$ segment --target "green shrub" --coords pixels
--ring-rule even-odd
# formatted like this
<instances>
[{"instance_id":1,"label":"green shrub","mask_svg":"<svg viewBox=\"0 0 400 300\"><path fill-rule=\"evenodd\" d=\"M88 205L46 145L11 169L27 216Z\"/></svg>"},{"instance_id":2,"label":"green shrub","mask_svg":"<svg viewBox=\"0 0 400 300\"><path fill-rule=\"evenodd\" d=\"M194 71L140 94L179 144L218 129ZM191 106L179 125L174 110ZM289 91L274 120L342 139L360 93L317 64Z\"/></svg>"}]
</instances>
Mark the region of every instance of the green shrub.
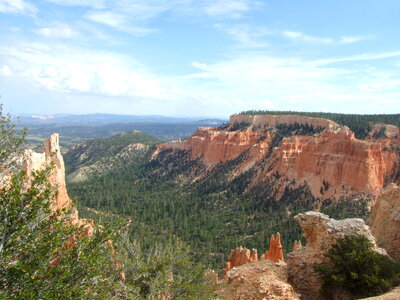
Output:
<instances>
[{"instance_id":1,"label":"green shrub","mask_svg":"<svg viewBox=\"0 0 400 300\"><path fill-rule=\"evenodd\" d=\"M326 256L330 259L331 264L321 264L315 266L316 271L321 274L323 281L321 292L323 299L328 299L333 297L333 295L339 291L347 295L351 298L374 296L386 292L392 287L400 283L400 264L387 256L379 254L373 250L373 245L366 237L354 235L345 237L337 241L328 252Z\"/></svg>"}]
</instances>

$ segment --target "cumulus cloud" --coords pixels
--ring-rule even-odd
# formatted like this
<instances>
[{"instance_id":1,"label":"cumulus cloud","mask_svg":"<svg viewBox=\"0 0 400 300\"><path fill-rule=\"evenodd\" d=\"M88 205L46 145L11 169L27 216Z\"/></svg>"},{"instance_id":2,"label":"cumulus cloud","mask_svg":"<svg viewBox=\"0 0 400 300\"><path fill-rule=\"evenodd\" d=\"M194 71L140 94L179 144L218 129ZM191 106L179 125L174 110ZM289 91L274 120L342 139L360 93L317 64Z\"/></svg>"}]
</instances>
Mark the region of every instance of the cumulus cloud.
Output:
<instances>
[{"instance_id":1,"label":"cumulus cloud","mask_svg":"<svg viewBox=\"0 0 400 300\"><path fill-rule=\"evenodd\" d=\"M164 98L164 90L156 77L146 71L144 67L140 65L128 58L111 53L101 52L85 51L81 49L66 47L61 45L53 46L48 46L41 44L26 44L20 47L0 47L0 54L11 57L13 62L18 65L19 71L16 75L31 79L46 89L71 93L87 93L95 95L116 96L130 96L145 97ZM3 74L6 69L3 66Z\"/></svg>"},{"instance_id":2,"label":"cumulus cloud","mask_svg":"<svg viewBox=\"0 0 400 300\"><path fill-rule=\"evenodd\" d=\"M207 82L202 84L201 88L207 90L210 97L216 94L224 99L235 95L244 101L247 107L264 109L268 108L281 109L295 109L314 110L323 105L330 111L345 111L357 109L360 113L367 111L385 99L395 99L400 96L400 75L378 67L366 71L364 63L358 68L353 65L352 68L347 68L343 65L338 66L323 64L314 60L306 60L294 57L281 57L256 54L244 54L233 59L211 64L195 63L192 65L200 71L194 74L202 74L203 78L207 78ZM367 56L370 58L387 57L385 53ZM190 77L189 80L198 80ZM397 99L398 109L400 104ZM351 108L348 104L353 103ZM359 76L362 71L363 76Z\"/></svg>"},{"instance_id":3,"label":"cumulus cloud","mask_svg":"<svg viewBox=\"0 0 400 300\"><path fill-rule=\"evenodd\" d=\"M28 2L23 0L0 0L0 12L4 13L21 14L34 14L38 11L37 10L36 6L31 3Z\"/></svg>"}]
</instances>

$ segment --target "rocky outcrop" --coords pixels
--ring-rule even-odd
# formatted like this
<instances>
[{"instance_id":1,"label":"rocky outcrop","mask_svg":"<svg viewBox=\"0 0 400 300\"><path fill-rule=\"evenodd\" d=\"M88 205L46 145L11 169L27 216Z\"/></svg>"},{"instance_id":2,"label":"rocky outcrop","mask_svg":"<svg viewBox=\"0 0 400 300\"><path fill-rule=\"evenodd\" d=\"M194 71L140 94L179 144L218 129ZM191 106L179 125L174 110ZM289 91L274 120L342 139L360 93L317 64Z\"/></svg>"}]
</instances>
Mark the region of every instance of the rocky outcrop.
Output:
<instances>
[{"instance_id":1,"label":"rocky outcrop","mask_svg":"<svg viewBox=\"0 0 400 300\"><path fill-rule=\"evenodd\" d=\"M92 221L88 221L83 219L79 219L77 210L73 208L73 203L67 192L65 180L65 169L63 157L62 157L59 144L59 134L52 134L49 139L45 140L43 146L43 153L37 153L31 150L27 150L24 155L22 167L26 171L28 178L34 171L41 170L47 166L53 165L50 176L48 180L51 185L57 187L57 194L52 204L52 210L63 209L72 209L70 220L72 224L83 225L85 226L87 232L91 232L92 228Z\"/></svg>"},{"instance_id":2,"label":"rocky outcrop","mask_svg":"<svg viewBox=\"0 0 400 300\"><path fill-rule=\"evenodd\" d=\"M223 272L222 278L225 278L228 271L235 267L237 267L248 263L257 262L258 260L258 254L256 249L250 250L246 248L240 247L233 250L231 250L231 252L229 256L229 259Z\"/></svg>"},{"instance_id":3,"label":"rocky outcrop","mask_svg":"<svg viewBox=\"0 0 400 300\"><path fill-rule=\"evenodd\" d=\"M372 213L368 223L371 227L372 232L380 246L386 249L390 256L395 259L400 259L400 186L393 184L387 187L378 197L375 204L372 209Z\"/></svg>"},{"instance_id":4,"label":"rocky outcrop","mask_svg":"<svg viewBox=\"0 0 400 300\"><path fill-rule=\"evenodd\" d=\"M50 177L48 179L50 183L58 188L58 193L53 203L53 209L61 209L69 207L72 205L72 201L69 197L67 193L65 181L65 168L63 158L60 151L58 134L52 134L49 139L45 140L43 144L43 153L37 153L31 150L26 150L23 161L23 168L27 173L28 178L33 171L40 170L47 166L54 164Z\"/></svg>"},{"instance_id":5,"label":"rocky outcrop","mask_svg":"<svg viewBox=\"0 0 400 300\"><path fill-rule=\"evenodd\" d=\"M218 295L223 299L236 300L247 299L245 300L259 299L294 300L300 298L291 285L287 283L287 272L286 265L276 264L268 260L261 260L263 261L250 263L228 270L226 278L222 285L220 285L217 291Z\"/></svg>"},{"instance_id":6,"label":"rocky outcrop","mask_svg":"<svg viewBox=\"0 0 400 300\"><path fill-rule=\"evenodd\" d=\"M400 298L400 287L398 287L386 293L379 296L366 298L360 299L361 300L399 300Z\"/></svg>"},{"instance_id":7,"label":"rocky outcrop","mask_svg":"<svg viewBox=\"0 0 400 300\"><path fill-rule=\"evenodd\" d=\"M269 128L273 128L278 125L285 124L297 124L306 125L317 127L321 127L325 129L334 129L339 127L338 124L328 119L311 117L296 115L245 115L235 114L230 117L229 125L244 123L249 124L250 127Z\"/></svg>"},{"instance_id":8,"label":"rocky outcrop","mask_svg":"<svg viewBox=\"0 0 400 300\"><path fill-rule=\"evenodd\" d=\"M399 127L393 125L383 124L375 124L369 134L370 137L381 138L397 138L400 136L400 132Z\"/></svg>"},{"instance_id":9,"label":"rocky outcrop","mask_svg":"<svg viewBox=\"0 0 400 300\"><path fill-rule=\"evenodd\" d=\"M270 239L270 246L269 244L270 249L265 252L264 257L264 258L269 260L273 262L277 262L281 261L284 262L283 249L281 242L280 236L279 232L276 237L273 234Z\"/></svg>"},{"instance_id":10,"label":"rocky outcrop","mask_svg":"<svg viewBox=\"0 0 400 300\"><path fill-rule=\"evenodd\" d=\"M295 219L299 224L307 241L305 246L294 252L289 253L287 257L288 271L288 280L296 290L306 299L317 299L322 282L319 276L314 270L313 265L328 262L325 255L337 239L350 235L361 235L366 237L373 244L375 251L385 254L385 250L377 247L375 240L369 228L362 219L354 219L334 220L323 214L318 212L309 212L297 215Z\"/></svg>"}]
</instances>

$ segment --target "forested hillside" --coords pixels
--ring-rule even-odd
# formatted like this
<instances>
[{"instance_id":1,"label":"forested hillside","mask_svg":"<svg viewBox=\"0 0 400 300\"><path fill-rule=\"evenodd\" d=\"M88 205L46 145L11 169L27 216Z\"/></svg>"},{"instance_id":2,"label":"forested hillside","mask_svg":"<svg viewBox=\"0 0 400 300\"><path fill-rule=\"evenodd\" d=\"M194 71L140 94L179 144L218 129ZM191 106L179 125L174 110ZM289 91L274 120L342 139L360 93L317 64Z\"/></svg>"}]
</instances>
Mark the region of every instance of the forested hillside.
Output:
<instances>
[{"instance_id":1,"label":"forested hillside","mask_svg":"<svg viewBox=\"0 0 400 300\"><path fill-rule=\"evenodd\" d=\"M151 158L156 140L142 134L131 134L105 139L97 139L72 148L65 156L69 174L68 190L72 197L77 199L80 205L132 217L134 224L130 235L148 246L157 241L169 239L173 236L177 236L192 247L194 257L210 267L218 269L223 267L230 249L240 245L265 251L268 247L269 237L272 233L281 232L285 253L290 252L294 239L301 239L300 230L292 217L299 212L314 209L316 201L306 185L285 189L280 201L276 201L275 180L281 175L248 188L253 177L257 175L258 169L253 167L231 181L231 172L246 159L247 151L234 160L217 164L210 170L198 159L189 159L190 152L183 150L167 150L160 153L155 159ZM366 216L366 201L351 201L344 198L336 203L326 202L321 210L334 217ZM313 135L322 129L294 125L292 126L279 126L273 144L278 147L282 138L297 134ZM132 151L121 160L121 153L132 144L142 143L148 146L140 151ZM76 171L91 167L90 176L76 178ZM106 168L92 168L103 164L108 161ZM265 160L269 159L271 153L267 153ZM113 142L122 146L113 147Z\"/></svg>"}]
</instances>

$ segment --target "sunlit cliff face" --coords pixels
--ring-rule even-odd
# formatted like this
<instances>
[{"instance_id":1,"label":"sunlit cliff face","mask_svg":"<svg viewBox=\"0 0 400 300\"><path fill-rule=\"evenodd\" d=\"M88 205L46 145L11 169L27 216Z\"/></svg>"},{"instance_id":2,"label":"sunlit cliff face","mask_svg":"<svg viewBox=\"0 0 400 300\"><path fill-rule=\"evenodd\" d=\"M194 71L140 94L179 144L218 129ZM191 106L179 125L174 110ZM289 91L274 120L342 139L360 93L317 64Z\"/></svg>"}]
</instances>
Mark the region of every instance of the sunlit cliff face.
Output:
<instances>
[{"instance_id":1,"label":"sunlit cliff face","mask_svg":"<svg viewBox=\"0 0 400 300\"><path fill-rule=\"evenodd\" d=\"M375 138L371 136L364 140L357 139L349 128L324 119L298 116L250 116L233 115L225 129L219 129L208 127L202 127L193 135L185 141L174 141L159 145L152 158L157 156L162 150L171 149L189 150L191 160L198 157L208 168L212 168L218 163L222 163L237 159L241 154L246 153L234 171L232 177L236 176L252 168L257 168L257 176L253 178L253 182L272 178L280 186L278 196L288 184L297 186L306 183L314 197L321 199L336 198L355 195L361 193L373 196L377 195L388 180L396 181L395 175L399 162L399 155L395 150L400 143L399 135L391 134L382 138ZM275 134L274 127L278 124L295 124L306 124L321 128L322 132L311 135L294 135L283 138L277 146L273 144ZM235 126L238 122L248 124L245 128L234 130ZM390 134L397 131L391 127Z\"/></svg>"}]
</instances>

